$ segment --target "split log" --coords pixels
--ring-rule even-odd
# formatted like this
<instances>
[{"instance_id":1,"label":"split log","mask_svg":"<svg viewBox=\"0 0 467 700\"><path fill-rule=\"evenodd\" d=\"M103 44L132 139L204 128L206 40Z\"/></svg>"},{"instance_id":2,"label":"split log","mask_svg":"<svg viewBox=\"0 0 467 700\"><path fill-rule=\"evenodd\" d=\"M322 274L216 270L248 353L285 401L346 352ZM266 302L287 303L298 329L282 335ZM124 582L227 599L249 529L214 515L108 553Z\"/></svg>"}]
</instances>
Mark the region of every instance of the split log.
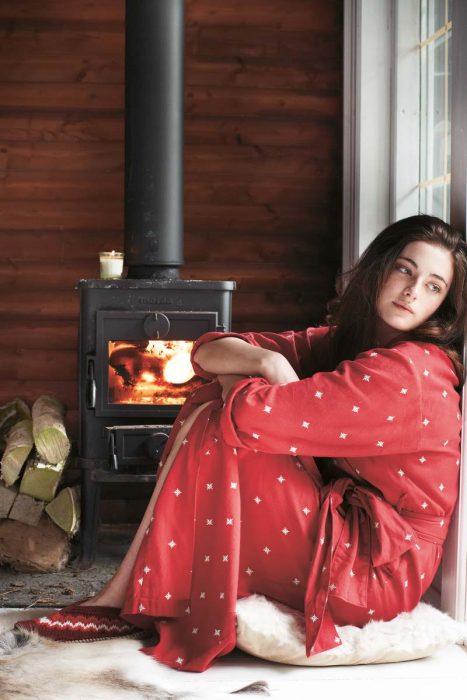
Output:
<instances>
[{"instance_id":1,"label":"split log","mask_svg":"<svg viewBox=\"0 0 467 700\"><path fill-rule=\"evenodd\" d=\"M0 407L0 451L3 452L6 446L6 440L9 432L15 423L26 418L30 418L30 410L26 403L20 399L17 398Z\"/></svg>"},{"instance_id":2,"label":"split log","mask_svg":"<svg viewBox=\"0 0 467 700\"><path fill-rule=\"evenodd\" d=\"M34 453L27 463L25 471L20 484L19 491L20 493L48 503L53 500L66 463L66 459L54 465L46 461L38 454Z\"/></svg>"},{"instance_id":3,"label":"split log","mask_svg":"<svg viewBox=\"0 0 467 700\"><path fill-rule=\"evenodd\" d=\"M6 488L0 481L0 519L7 518L13 504L17 495L17 488Z\"/></svg>"},{"instance_id":4,"label":"split log","mask_svg":"<svg viewBox=\"0 0 467 700\"><path fill-rule=\"evenodd\" d=\"M68 561L70 552L70 544L68 536L50 520L44 513L37 527L28 525L18 521L8 519L0 521L0 563L8 564L15 570L19 572L37 572L60 571L65 567Z\"/></svg>"},{"instance_id":5,"label":"split log","mask_svg":"<svg viewBox=\"0 0 467 700\"><path fill-rule=\"evenodd\" d=\"M66 458L70 449L70 442L67 436L66 429L64 423L65 406L55 397L51 396L43 395L36 400L32 408L33 430L34 440L37 450L43 459L50 464L57 464Z\"/></svg>"},{"instance_id":6,"label":"split log","mask_svg":"<svg viewBox=\"0 0 467 700\"><path fill-rule=\"evenodd\" d=\"M37 500L27 495L22 494L18 494L12 506L8 516L11 519L33 526L37 526L43 513L45 504L43 501Z\"/></svg>"},{"instance_id":7,"label":"split log","mask_svg":"<svg viewBox=\"0 0 467 700\"><path fill-rule=\"evenodd\" d=\"M1 460L1 476L7 486L12 485L17 479L25 462L33 447L32 419L27 418L16 423L8 434L6 448Z\"/></svg>"},{"instance_id":8,"label":"split log","mask_svg":"<svg viewBox=\"0 0 467 700\"><path fill-rule=\"evenodd\" d=\"M71 537L78 531L80 522L80 496L78 487L67 487L62 489L55 499L46 506L45 511L54 522L65 532Z\"/></svg>"}]
</instances>

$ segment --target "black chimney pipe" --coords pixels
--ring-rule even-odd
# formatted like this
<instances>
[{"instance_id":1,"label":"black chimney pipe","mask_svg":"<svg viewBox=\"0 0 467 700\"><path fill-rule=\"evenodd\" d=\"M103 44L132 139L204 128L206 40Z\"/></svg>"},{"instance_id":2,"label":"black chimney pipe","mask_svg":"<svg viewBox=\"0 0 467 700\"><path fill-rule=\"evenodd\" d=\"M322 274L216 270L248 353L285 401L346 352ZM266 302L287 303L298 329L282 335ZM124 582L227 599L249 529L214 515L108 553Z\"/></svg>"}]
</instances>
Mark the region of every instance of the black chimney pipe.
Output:
<instances>
[{"instance_id":1,"label":"black chimney pipe","mask_svg":"<svg viewBox=\"0 0 467 700\"><path fill-rule=\"evenodd\" d=\"M178 278L178 269L183 263L183 61L184 39L184 0L126 0L125 99L125 231L124 236L125 260L130 278Z\"/></svg>"}]
</instances>

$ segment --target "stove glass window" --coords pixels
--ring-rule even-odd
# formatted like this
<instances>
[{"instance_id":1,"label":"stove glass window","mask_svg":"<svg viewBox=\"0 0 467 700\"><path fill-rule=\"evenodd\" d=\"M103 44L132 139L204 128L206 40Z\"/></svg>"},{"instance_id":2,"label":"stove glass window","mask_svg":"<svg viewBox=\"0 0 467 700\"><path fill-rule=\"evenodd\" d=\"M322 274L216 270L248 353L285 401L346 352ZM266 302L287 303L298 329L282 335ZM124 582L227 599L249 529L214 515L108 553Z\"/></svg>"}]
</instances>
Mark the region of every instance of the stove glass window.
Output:
<instances>
[{"instance_id":1,"label":"stove glass window","mask_svg":"<svg viewBox=\"0 0 467 700\"><path fill-rule=\"evenodd\" d=\"M190 355L194 341L173 340L167 341L159 340L138 342L117 340L108 342L109 363L108 371L109 403L116 404L165 405L180 405L184 403L192 391L202 385L203 381L195 375L190 360Z\"/></svg>"}]
</instances>

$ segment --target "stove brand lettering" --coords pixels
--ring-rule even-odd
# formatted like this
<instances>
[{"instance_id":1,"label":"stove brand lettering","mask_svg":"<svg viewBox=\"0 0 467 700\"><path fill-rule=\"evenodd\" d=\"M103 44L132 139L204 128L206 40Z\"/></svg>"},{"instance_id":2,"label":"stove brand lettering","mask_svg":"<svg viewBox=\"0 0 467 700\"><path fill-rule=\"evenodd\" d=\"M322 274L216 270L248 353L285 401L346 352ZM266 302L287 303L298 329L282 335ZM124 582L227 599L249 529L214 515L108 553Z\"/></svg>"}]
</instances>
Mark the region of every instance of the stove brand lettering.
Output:
<instances>
[{"instance_id":1,"label":"stove brand lettering","mask_svg":"<svg viewBox=\"0 0 467 700\"><path fill-rule=\"evenodd\" d=\"M156 304L162 306L174 306L182 308L184 304L181 298L167 297L159 297L154 296L150 297L138 297L137 300L138 305L142 305L144 306Z\"/></svg>"}]
</instances>

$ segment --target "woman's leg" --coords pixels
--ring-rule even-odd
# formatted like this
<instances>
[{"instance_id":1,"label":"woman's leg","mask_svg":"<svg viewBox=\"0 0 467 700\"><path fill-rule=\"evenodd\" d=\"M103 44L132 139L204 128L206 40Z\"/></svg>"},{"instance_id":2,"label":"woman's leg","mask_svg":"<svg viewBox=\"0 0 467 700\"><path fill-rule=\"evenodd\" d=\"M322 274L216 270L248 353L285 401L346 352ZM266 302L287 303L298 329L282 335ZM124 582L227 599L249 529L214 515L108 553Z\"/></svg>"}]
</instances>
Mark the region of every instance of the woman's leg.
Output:
<instances>
[{"instance_id":1,"label":"woman's leg","mask_svg":"<svg viewBox=\"0 0 467 700\"><path fill-rule=\"evenodd\" d=\"M83 606L93 606L98 605L114 607L121 607L138 551L151 519L157 499L181 444L199 413L204 409L207 404L200 404L185 420L184 424L179 430L171 451L167 457L139 527L129 548L117 571L98 594L89 600L82 603Z\"/></svg>"}]
</instances>

